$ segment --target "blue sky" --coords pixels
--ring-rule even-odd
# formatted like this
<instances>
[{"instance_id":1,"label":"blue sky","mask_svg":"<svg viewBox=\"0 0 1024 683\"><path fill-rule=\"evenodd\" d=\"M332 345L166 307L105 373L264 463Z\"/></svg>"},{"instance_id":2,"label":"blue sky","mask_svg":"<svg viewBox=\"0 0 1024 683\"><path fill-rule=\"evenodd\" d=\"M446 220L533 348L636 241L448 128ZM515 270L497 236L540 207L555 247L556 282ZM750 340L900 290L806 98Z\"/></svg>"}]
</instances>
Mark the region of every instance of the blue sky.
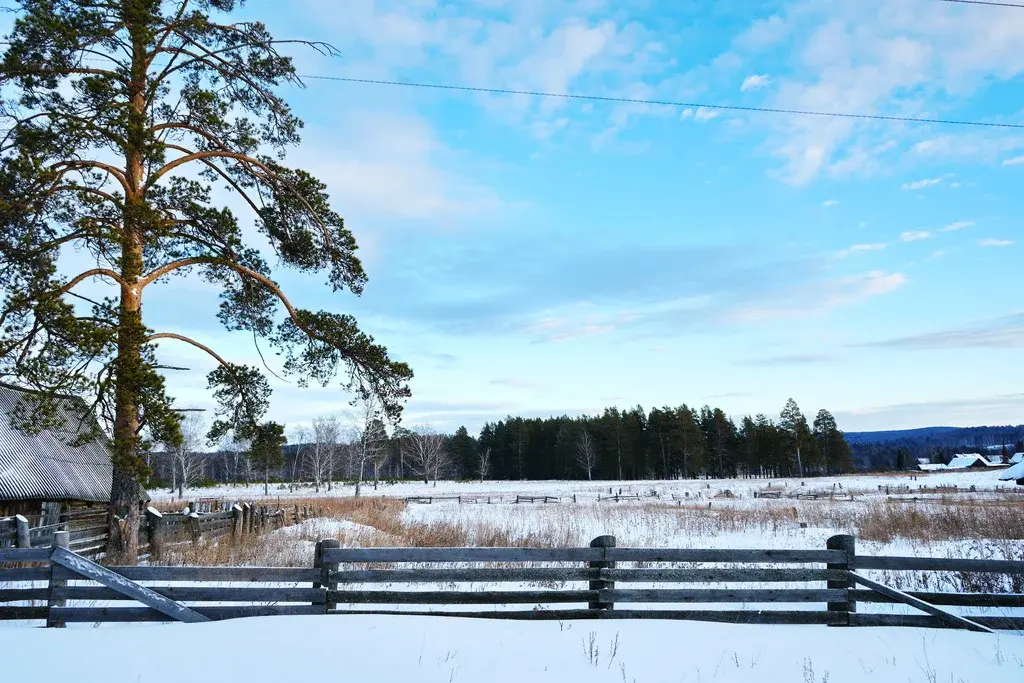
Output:
<instances>
[{"instance_id":1,"label":"blue sky","mask_svg":"<svg viewBox=\"0 0 1024 683\"><path fill-rule=\"evenodd\" d=\"M370 279L362 298L329 293L319 279L278 272L293 302L352 314L416 372L405 423L473 429L504 416L595 412L608 405L717 404L731 414L777 413L790 395L810 414L827 406L846 430L1024 422L1024 305L1021 301L1021 212L1024 206L1024 130L910 124L660 106L538 99L309 80L289 97L307 124L303 143L289 159L321 176L357 238ZM340 60L296 52L301 73L693 102L1024 123L1024 10L913 0L771 2L470 0L250 0L243 14L263 20L277 36L325 40L340 48ZM217 329L215 293L190 280L150 292L145 311L151 327L184 330L238 362L258 362L250 340ZM335 389L302 390L278 382L270 416L292 425L347 408L347 397ZM204 386L209 360L171 341L160 350L163 359L187 363L193 371L173 374L168 384L183 404L210 405Z\"/></svg>"}]
</instances>

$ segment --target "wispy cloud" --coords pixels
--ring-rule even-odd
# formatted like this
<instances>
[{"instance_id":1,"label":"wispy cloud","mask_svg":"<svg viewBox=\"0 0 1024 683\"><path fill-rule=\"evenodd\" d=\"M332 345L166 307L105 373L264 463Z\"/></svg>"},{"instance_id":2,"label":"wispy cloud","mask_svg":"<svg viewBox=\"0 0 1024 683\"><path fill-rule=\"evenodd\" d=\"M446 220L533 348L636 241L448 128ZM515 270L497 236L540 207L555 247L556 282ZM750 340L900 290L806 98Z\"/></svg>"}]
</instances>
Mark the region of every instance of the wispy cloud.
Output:
<instances>
[{"instance_id":1,"label":"wispy cloud","mask_svg":"<svg viewBox=\"0 0 1024 683\"><path fill-rule=\"evenodd\" d=\"M942 183L944 179L941 176L936 178L929 178L911 182L905 183L901 186L901 190L910 191L918 190L937 185Z\"/></svg>"},{"instance_id":2,"label":"wispy cloud","mask_svg":"<svg viewBox=\"0 0 1024 683\"><path fill-rule=\"evenodd\" d=\"M711 120L720 116L720 112L704 107L700 107L695 110L691 108L684 109L681 113L680 118L684 120L692 118L698 122L705 122Z\"/></svg>"},{"instance_id":3,"label":"wispy cloud","mask_svg":"<svg viewBox=\"0 0 1024 683\"><path fill-rule=\"evenodd\" d=\"M886 249L890 243L878 242L880 243L863 243L855 244L847 248L840 251L835 254L836 258L845 258L849 256L866 253L880 251Z\"/></svg>"},{"instance_id":4,"label":"wispy cloud","mask_svg":"<svg viewBox=\"0 0 1024 683\"><path fill-rule=\"evenodd\" d=\"M834 356L822 354L790 354L776 356L762 357L745 360L740 362L741 365L750 366L759 366L763 367L797 365L806 365L827 363L835 360Z\"/></svg>"},{"instance_id":5,"label":"wispy cloud","mask_svg":"<svg viewBox=\"0 0 1024 683\"><path fill-rule=\"evenodd\" d=\"M1013 245L1014 241L1007 239L989 238L986 238L979 240L978 245L981 247L1007 247Z\"/></svg>"},{"instance_id":6,"label":"wispy cloud","mask_svg":"<svg viewBox=\"0 0 1024 683\"><path fill-rule=\"evenodd\" d=\"M948 232L957 231L971 227L975 225L975 221L958 221L947 225L940 229L941 232Z\"/></svg>"},{"instance_id":7,"label":"wispy cloud","mask_svg":"<svg viewBox=\"0 0 1024 683\"><path fill-rule=\"evenodd\" d=\"M830 199L823 202L822 206L826 208L832 207L838 205L840 202L834 199Z\"/></svg>"},{"instance_id":8,"label":"wispy cloud","mask_svg":"<svg viewBox=\"0 0 1024 683\"><path fill-rule=\"evenodd\" d=\"M771 81L770 77L766 74L754 74L745 78L740 87L741 92L745 92L757 90L767 87Z\"/></svg>"},{"instance_id":9,"label":"wispy cloud","mask_svg":"<svg viewBox=\"0 0 1024 683\"><path fill-rule=\"evenodd\" d=\"M920 230L916 231L906 231L902 233L899 238L901 242L911 242L929 239L933 237L933 233L927 231Z\"/></svg>"},{"instance_id":10,"label":"wispy cloud","mask_svg":"<svg viewBox=\"0 0 1024 683\"><path fill-rule=\"evenodd\" d=\"M1004 160L1002 163L1003 166L1013 166L1020 165L1024 164L1024 155L1020 155L1009 159Z\"/></svg>"},{"instance_id":11,"label":"wispy cloud","mask_svg":"<svg viewBox=\"0 0 1024 683\"><path fill-rule=\"evenodd\" d=\"M972 323L955 328L933 332L899 337L858 345L866 347L881 347L915 349L957 349L980 348L1024 348L1024 312L1018 312L1006 316Z\"/></svg>"},{"instance_id":12,"label":"wispy cloud","mask_svg":"<svg viewBox=\"0 0 1024 683\"><path fill-rule=\"evenodd\" d=\"M895 291L907 283L908 279L903 273L887 273L883 271L872 271L864 274L843 277L820 283L814 291L794 294L787 298L782 296L780 303L741 306L727 313L727 317L734 321L747 323L778 319L800 317L827 312L834 309Z\"/></svg>"}]
</instances>

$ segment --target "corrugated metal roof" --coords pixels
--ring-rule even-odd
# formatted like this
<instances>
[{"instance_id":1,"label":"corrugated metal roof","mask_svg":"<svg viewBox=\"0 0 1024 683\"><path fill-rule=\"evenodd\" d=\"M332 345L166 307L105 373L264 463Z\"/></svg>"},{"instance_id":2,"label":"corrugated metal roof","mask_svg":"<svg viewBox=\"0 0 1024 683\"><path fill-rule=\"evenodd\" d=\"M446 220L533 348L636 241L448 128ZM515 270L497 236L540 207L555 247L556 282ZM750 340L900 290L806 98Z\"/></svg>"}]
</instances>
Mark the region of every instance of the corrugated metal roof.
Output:
<instances>
[{"instance_id":1,"label":"corrugated metal roof","mask_svg":"<svg viewBox=\"0 0 1024 683\"><path fill-rule=\"evenodd\" d=\"M78 433L78 419L66 419L66 430L58 434L46 429L35 435L12 428L9 415L19 405L27 405L26 393L12 387L0 384L0 500L42 500L51 501L76 500L101 502L109 500L112 476L112 466L109 453L102 442L95 441L79 446L68 445ZM64 403L69 415L81 410L72 399L67 399Z\"/></svg>"}]
</instances>

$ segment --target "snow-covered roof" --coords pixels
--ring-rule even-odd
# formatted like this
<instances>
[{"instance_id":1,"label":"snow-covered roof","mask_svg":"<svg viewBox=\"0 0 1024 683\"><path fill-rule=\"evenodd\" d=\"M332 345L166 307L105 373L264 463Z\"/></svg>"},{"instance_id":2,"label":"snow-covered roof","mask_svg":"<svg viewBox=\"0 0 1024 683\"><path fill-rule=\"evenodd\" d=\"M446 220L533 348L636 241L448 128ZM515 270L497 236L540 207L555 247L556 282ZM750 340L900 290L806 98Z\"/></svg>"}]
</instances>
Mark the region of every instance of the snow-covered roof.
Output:
<instances>
[{"instance_id":1,"label":"snow-covered roof","mask_svg":"<svg viewBox=\"0 0 1024 683\"><path fill-rule=\"evenodd\" d=\"M947 469L962 469L974 466L976 464L980 461L983 466L989 466L989 462L984 457L979 454L956 454L947 466Z\"/></svg>"},{"instance_id":2,"label":"snow-covered roof","mask_svg":"<svg viewBox=\"0 0 1024 683\"><path fill-rule=\"evenodd\" d=\"M999 479L1004 481L1024 479L1024 460L1022 460L1001 473Z\"/></svg>"},{"instance_id":3,"label":"snow-covered roof","mask_svg":"<svg viewBox=\"0 0 1024 683\"><path fill-rule=\"evenodd\" d=\"M1008 463L1012 465L1024 462L1024 452L1019 452L1011 456Z\"/></svg>"},{"instance_id":4,"label":"snow-covered roof","mask_svg":"<svg viewBox=\"0 0 1024 683\"><path fill-rule=\"evenodd\" d=\"M943 470L947 469L947 465L940 463L935 464L927 463L919 463L918 468L922 471L936 471Z\"/></svg>"}]
</instances>

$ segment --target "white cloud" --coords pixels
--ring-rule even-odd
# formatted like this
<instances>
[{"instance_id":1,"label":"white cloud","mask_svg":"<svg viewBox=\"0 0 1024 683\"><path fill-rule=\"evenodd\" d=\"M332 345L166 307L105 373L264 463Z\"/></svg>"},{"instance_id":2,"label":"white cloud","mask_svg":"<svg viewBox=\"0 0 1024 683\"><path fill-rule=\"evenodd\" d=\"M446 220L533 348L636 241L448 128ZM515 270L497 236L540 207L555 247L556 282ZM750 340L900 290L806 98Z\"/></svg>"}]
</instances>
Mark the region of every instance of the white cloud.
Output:
<instances>
[{"instance_id":1,"label":"white cloud","mask_svg":"<svg viewBox=\"0 0 1024 683\"><path fill-rule=\"evenodd\" d=\"M822 206L826 208L832 207L837 205L840 203L839 201L834 199L823 201Z\"/></svg>"},{"instance_id":2,"label":"white cloud","mask_svg":"<svg viewBox=\"0 0 1024 683\"><path fill-rule=\"evenodd\" d=\"M779 305L763 306L742 306L727 313L727 318L740 322L755 322L820 314L841 307L893 292L907 283L908 279L903 273L887 273L883 271L872 271L863 274L844 277L822 283L812 290L803 290L791 293L790 300Z\"/></svg>"},{"instance_id":3,"label":"white cloud","mask_svg":"<svg viewBox=\"0 0 1024 683\"><path fill-rule=\"evenodd\" d=\"M1003 166L1014 166L1024 164L1024 155L1020 155L1009 159L1004 160L1002 163Z\"/></svg>"},{"instance_id":4,"label":"white cloud","mask_svg":"<svg viewBox=\"0 0 1024 683\"><path fill-rule=\"evenodd\" d=\"M1014 241L1006 239L988 238L979 240L978 245L982 247L1007 247L1013 245Z\"/></svg>"},{"instance_id":5,"label":"white cloud","mask_svg":"<svg viewBox=\"0 0 1024 683\"><path fill-rule=\"evenodd\" d=\"M705 107L701 107L696 110L694 117L697 122L703 122L711 120L718 117L721 114L717 111Z\"/></svg>"},{"instance_id":6,"label":"white cloud","mask_svg":"<svg viewBox=\"0 0 1024 683\"><path fill-rule=\"evenodd\" d=\"M918 190L937 185L943 183L943 178L940 177L936 178L930 178L912 182L904 183L901 187L902 190Z\"/></svg>"},{"instance_id":7,"label":"white cloud","mask_svg":"<svg viewBox=\"0 0 1024 683\"><path fill-rule=\"evenodd\" d=\"M757 52L777 44L786 38L791 29L781 17L774 15L766 19L757 19L742 33L734 41L734 47L746 51Z\"/></svg>"},{"instance_id":8,"label":"white cloud","mask_svg":"<svg viewBox=\"0 0 1024 683\"><path fill-rule=\"evenodd\" d=\"M972 221L956 221L958 222L951 223L941 228L941 232L948 232L957 231L971 227L976 224Z\"/></svg>"},{"instance_id":9,"label":"white cloud","mask_svg":"<svg viewBox=\"0 0 1024 683\"><path fill-rule=\"evenodd\" d=\"M848 256L870 252L885 250L890 245L887 243L862 243L860 244L855 244L847 248L836 253L836 258L844 258Z\"/></svg>"},{"instance_id":10,"label":"white cloud","mask_svg":"<svg viewBox=\"0 0 1024 683\"><path fill-rule=\"evenodd\" d=\"M767 87L770 83L771 79L767 74L754 74L745 78L741 85L740 90L741 92L745 92L757 90Z\"/></svg>"},{"instance_id":11,"label":"white cloud","mask_svg":"<svg viewBox=\"0 0 1024 683\"><path fill-rule=\"evenodd\" d=\"M948 115L949 107L995 82L1008 82L1024 73L1024 57L1018 47L1024 40L1024 12L1008 12L996 19L990 13L972 12L949 4L923 0L877 3L836 3L829 0L806 0L788 5L778 24L786 26L791 39L771 56L792 66L789 72L773 74L773 96L767 104L781 108L935 118ZM792 184L805 184L825 173L834 174L833 164L857 150L873 150L884 139L895 139L901 148L920 139L921 127L865 120L791 116L765 121L773 130L767 145L781 163L775 175ZM993 145L984 141L1009 137L995 130L968 134L978 144L965 146L973 153L989 147L1006 148L1019 142L1001 141ZM888 164L879 164L874 172L886 171Z\"/></svg>"},{"instance_id":12,"label":"white cloud","mask_svg":"<svg viewBox=\"0 0 1024 683\"><path fill-rule=\"evenodd\" d=\"M905 242L913 242L932 238L934 236L932 232L918 230L920 231L907 231L900 234L900 241Z\"/></svg>"}]
</instances>

